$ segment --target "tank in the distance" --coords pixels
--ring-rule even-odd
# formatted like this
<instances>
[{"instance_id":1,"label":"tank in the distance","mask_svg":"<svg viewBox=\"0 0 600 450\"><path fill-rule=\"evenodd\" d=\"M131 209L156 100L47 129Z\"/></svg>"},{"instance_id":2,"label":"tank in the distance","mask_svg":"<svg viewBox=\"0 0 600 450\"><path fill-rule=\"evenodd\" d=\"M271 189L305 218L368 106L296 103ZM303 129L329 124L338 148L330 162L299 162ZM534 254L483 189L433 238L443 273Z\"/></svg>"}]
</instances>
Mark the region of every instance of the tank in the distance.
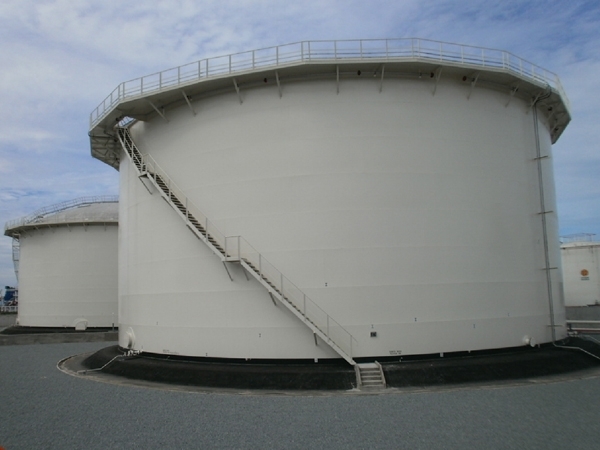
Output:
<instances>
[{"instance_id":1,"label":"tank in the distance","mask_svg":"<svg viewBox=\"0 0 600 450\"><path fill-rule=\"evenodd\" d=\"M82 330L90 328L103 328L116 326L118 322L117 270L118 252L118 197L114 196L85 197L47 207L5 225L5 234L14 238L19 256L15 262L19 284L19 299L17 323L22 327L71 328Z\"/></svg>"}]
</instances>

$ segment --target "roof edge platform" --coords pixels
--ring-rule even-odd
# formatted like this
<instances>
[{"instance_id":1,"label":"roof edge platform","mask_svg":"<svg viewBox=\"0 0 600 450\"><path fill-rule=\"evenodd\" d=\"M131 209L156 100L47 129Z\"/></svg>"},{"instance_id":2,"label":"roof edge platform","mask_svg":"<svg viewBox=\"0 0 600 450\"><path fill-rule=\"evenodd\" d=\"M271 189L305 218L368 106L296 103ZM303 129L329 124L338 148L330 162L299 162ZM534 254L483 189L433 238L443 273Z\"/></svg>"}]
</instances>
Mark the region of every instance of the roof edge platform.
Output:
<instances>
[{"instance_id":1,"label":"roof edge platform","mask_svg":"<svg viewBox=\"0 0 600 450\"><path fill-rule=\"evenodd\" d=\"M92 156L118 169L120 147L114 127L130 120L148 120L158 115L164 117L165 110L186 103L195 115L192 101L220 92L237 91L238 95L245 88L268 85L276 86L282 96L281 83L306 78L330 78L335 82L362 74L379 79L382 87L386 78L417 78L432 83L434 93L440 78L452 77L470 84L472 90L476 85L507 92L507 102L516 95L542 107L548 120L553 144L571 120L570 105L559 78L553 73L506 51L416 38L389 39L305 41L205 59L124 82L117 86L90 115L90 143Z\"/></svg>"}]
</instances>

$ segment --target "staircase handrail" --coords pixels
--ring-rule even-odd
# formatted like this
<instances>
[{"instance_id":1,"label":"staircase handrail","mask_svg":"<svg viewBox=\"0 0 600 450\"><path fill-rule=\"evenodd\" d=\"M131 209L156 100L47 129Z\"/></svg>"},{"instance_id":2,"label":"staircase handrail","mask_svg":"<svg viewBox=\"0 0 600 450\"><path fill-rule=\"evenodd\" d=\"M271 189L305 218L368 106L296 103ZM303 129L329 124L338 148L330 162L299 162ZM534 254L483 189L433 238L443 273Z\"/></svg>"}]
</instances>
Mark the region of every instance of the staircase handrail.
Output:
<instances>
[{"instance_id":1,"label":"staircase handrail","mask_svg":"<svg viewBox=\"0 0 600 450\"><path fill-rule=\"evenodd\" d=\"M201 223L208 235L212 236L222 248L227 249L229 241L233 239L237 240L237 236L227 236L218 229L214 223L209 220L206 214L191 201L189 199L184 192L172 179L168 174L149 153L141 154L141 167L151 176L160 176L167 185L169 192L174 194L185 206L189 216L193 217Z\"/></svg>"},{"instance_id":2,"label":"staircase handrail","mask_svg":"<svg viewBox=\"0 0 600 450\"><path fill-rule=\"evenodd\" d=\"M224 249L226 261L244 261L249 262L258 269L259 276L263 276L274 284L274 289L279 292L280 300L289 302L308 320L312 322L321 332L351 358L354 338L347 330L327 313L313 300L309 297L250 244L246 239L239 235L227 236L186 196L184 192L152 156L147 153L140 155L142 170L152 177L160 176L168 189L168 195L172 193L185 205L187 213L201 223L209 235Z\"/></svg>"},{"instance_id":3,"label":"staircase handrail","mask_svg":"<svg viewBox=\"0 0 600 450\"><path fill-rule=\"evenodd\" d=\"M355 338L338 322L334 319L302 290L272 264L243 237L238 236L240 261L249 262L258 269L259 276L264 276L274 284L274 288L282 301L288 302L327 337L352 359L353 353L353 342Z\"/></svg>"}]
</instances>

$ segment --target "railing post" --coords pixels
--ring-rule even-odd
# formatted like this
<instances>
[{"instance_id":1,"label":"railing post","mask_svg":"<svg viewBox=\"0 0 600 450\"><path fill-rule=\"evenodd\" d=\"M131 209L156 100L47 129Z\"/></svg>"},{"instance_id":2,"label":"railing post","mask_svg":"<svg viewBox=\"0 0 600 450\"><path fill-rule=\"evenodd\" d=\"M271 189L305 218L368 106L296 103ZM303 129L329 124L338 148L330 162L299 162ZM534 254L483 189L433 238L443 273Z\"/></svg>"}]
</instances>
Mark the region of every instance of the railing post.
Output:
<instances>
[{"instance_id":1,"label":"railing post","mask_svg":"<svg viewBox=\"0 0 600 450\"><path fill-rule=\"evenodd\" d=\"M329 330L329 315L327 315L327 337L329 338L330 335Z\"/></svg>"},{"instance_id":2,"label":"railing post","mask_svg":"<svg viewBox=\"0 0 600 450\"><path fill-rule=\"evenodd\" d=\"M279 63L279 46L277 46L276 49L276 64L278 67Z\"/></svg>"},{"instance_id":3,"label":"railing post","mask_svg":"<svg viewBox=\"0 0 600 450\"><path fill-rule=\"evenodd\" d=\"M303 314L306 318L306 295L303 291Z\"/></svg>"},{"instance_id":4,"label":"railing post","mask_svg":"<svg viewBox=\"0 0 600 450\"><path fill-rule=\"evenodd\" d=\"M229 66L229 73L231 73L232 69L231 59L231 55L230 54L228 58Z\"/></svg>"},{"instance_id":5,"label":"railing post","mask_svg":"<svg viewBox=\"0 0 600 450\"><path fill-rule=\"evenodd\" d=\"M280 282L281 294L282 300L284 296L283 285L283 275L284 274L280 273Z\"/></svg>"},{"instance_id":6,"label":"railing post","mask_svg":"<svg viewBox=\"0 0 600 450\"><path fill-rule=\"evenodd\" d=\"M522 76L523 72L522 64L522 60L520 57L519 60L519 72Z\"/></svg>"},{"instance_id":7,"label":"railing post","mask_svg":"<svg viewBox=\"0 0 600 450\"><path fill-rule=\"evenodd\" d=\"M260 253L259 254L259 276L263 277L262 276L262 257Z\"/></svg>"}]
</instances>

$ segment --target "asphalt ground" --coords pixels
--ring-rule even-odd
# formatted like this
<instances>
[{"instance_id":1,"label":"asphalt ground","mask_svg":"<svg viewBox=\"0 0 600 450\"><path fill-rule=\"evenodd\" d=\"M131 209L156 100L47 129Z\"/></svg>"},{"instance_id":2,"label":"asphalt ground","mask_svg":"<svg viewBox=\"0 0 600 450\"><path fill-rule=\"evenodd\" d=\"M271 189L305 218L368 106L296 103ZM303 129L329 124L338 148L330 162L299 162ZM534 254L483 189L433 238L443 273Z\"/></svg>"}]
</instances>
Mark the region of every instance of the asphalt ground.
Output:
<instances>
[{"instance_id":1,"label":"asphalt ground","mask_svg":"<svg viewBox=\"0 0 600 450\"><path fill-rule=\"evenodd\" d=\"M441 449L476 448L499 449L597 449L600 441L600 429L597 425L600 400L600 370L592 369L559 376L489 384L449 385L425 388L387 389L385 393L329 392L299 392L240 391L167 386L154 384L136 385L101 378L100 374L72 376L57 369L57 363L68 356L94 352L106 346L105 342L0 346L0 446L7 450L26 449L79 449L278 448L377 449L382 448Z\"/></svg>"},{"instance_id":2,"label":"asphalt ground","mask_svg":"<svg viewBox=\"0 0 600 450\"><path fill-rule=\"evenodd\" d=\"M12 327L15 323L16 322L17 314L6 314L2 313L1 315L0 313L0 331L1 331L8 327Z\"/></svg>"}]
</instances>

